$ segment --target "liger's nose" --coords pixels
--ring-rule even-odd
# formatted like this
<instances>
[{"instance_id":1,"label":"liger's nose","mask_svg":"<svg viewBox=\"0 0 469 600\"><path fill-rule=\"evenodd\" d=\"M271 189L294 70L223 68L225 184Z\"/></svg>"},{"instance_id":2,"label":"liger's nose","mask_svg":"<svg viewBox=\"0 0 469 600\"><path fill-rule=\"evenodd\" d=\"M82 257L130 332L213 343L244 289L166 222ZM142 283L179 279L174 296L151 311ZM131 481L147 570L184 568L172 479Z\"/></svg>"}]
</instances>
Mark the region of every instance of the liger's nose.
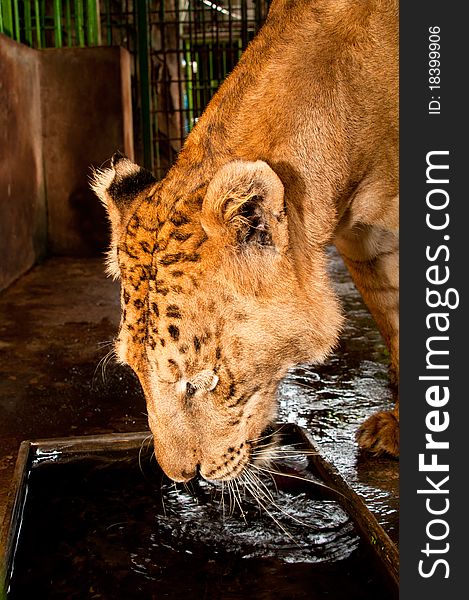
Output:
<instances>
[{"instance_id":1,"label":"liger's nose","mask_svg":"<svg viewBox=\"0 0 469 600\"><path fill-rule=\"evenodd\" d=\"M180 472L180 476L175 477L174 475L170 475L170 477L174 480L178 482L186 483L195 478L199 474L199 470L198 466L194 469L189 471L187 470L183 470Z\"/></svg>"},{"instance_id":2,"label":"liger's nose","mask_svg":"<svg viewBox=\"0 0 469 600\"><path fill-rule=\"evenodd\" d=\"M176 481L186 483L195 478L198 478L200 475L200 464L196 464L198 465L195 465L194 469L188 470L182 470L180 473L180 477L177 478Z\"/></svg>"}]
</instances>

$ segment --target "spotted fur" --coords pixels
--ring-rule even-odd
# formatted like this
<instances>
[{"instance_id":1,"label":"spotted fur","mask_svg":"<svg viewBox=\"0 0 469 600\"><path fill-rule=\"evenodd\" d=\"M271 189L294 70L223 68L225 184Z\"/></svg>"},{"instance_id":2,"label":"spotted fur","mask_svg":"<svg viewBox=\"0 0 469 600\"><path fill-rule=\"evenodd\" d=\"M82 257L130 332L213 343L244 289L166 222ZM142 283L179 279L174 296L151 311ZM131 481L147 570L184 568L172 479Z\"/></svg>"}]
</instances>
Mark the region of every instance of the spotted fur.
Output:
<instances>
[{"instance_id":1,"label":"spotted fur","mask_svg":"<svg viewBox=\"0 0 469 600\"><path fill-rule=\"evenodd\" d=\"M398 241L397 164L397 1L371 0L364 2L316 0L274 0L267 22L199 120L167 177L161 182L123 156L115 155L110 169L96 173L94 188L107 208L113 231L108 271L121 278L122 317L116 347L119 359L134 368L144 388L157 459L170 478L180 482L191 478L199 470L204 478L221 480L238 476L249 462L257 440L276 415L276 388L289 367L299 362L321 361L336 343L342 318L326 269L325 245L335 241L391 349L393 367L397 370ZM375 451L397 454L397 409L391 418L379 416L363 426L359 437L363 446Z\"/></svg>"}]
</instances>

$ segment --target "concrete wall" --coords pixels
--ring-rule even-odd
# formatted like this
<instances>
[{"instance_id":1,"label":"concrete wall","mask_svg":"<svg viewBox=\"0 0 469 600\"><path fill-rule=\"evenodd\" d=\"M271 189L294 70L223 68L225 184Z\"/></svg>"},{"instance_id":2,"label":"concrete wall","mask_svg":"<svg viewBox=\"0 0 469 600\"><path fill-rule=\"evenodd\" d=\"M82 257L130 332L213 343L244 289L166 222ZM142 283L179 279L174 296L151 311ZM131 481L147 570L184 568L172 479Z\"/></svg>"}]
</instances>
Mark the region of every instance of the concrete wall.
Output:
<instances>
[{"instance_id":1,"label":"concrete wall","mask_svg":"<svg viewBox=\"0 0 469 600\"><path fill-rule=\"evenodd\" d=\"M47 185L49 248L52 254L83 256L96 255L107 247L108 224L102 207L89 187L90 166L101 166L117 149L133 159L132 114L130 92L130 56L126 50L118 47L51 49L42 51L42 107L45 173Z\"/></svg>"},{"instance_id":2,"label":"concrete wall","mask_svg":"<svg viewBox=\"0 0 469 600\"><path fill-rule=\"evenodd\" d=\"M108 243L109 233L104 210L89 188L90 166L102 166L118 148L133 159L133 142L130 76L130 55L122 48L51 49L36 51L0 35L0 289L4 288L26 271L47 253L80 256L100 255Z\"/></svg>"},{"instance_id":3,"label":"concrete wall","mask_svg":"<svg viewBox=\"0 0 469 600\"><path fill-rule=\"evenodd\" d=\"M41 105L40 100L40 66L39 53L18 44L0 34L0 289L5 287L27 270L44 255L46 248L46 210L42 147Z\"/></svg>"}]
</instances>

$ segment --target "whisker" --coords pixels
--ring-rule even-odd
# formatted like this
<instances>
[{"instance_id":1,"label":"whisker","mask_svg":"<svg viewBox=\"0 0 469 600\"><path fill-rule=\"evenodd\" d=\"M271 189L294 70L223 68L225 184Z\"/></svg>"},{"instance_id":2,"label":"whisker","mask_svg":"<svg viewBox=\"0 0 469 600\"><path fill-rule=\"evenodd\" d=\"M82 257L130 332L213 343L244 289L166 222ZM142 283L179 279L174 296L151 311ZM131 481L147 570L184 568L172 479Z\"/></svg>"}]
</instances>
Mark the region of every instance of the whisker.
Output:
<instances>
[{"instance_id":1,"label":"whisker","mask_svg":"<svg viewBox=\"0 0 469 600\"><path fill-rule=\"evenodd\" d=\"M153 434L149 434L149 435L145 437L141 444L139 451L138 458L138 463L141 471L143 475L144 473L141 461L142 452L145 444L147 443L147 450L153 438Z\"/></svg>"},{"instance_id":2,"label":"whisker","mask_svg":"<svg viewBox=\"0 0 469 600\"><path fill-rule=\"evenodd\" d=\"M94 382L97 374L98 370L101 369L101 374L103 383L107 382L106 381L105 372L108 364L112 360L116 358L116 352L114 347L100 359L96 366L95 370L93 374L92 382Z\"/></svg>"},{"instance_id":3,"label":"whisker","mask_svg":"<svg viewBox=\"0 0 469 600\"><path fill-rule=\"evenodd\" d=\"M272 442L261 444L256 444L252 450L252 452L255 452L259 450L264 450L266 449L278 447L278 443L276 440L270 441Z\"/></svg>"},{"instance_id":4,"label":"whisker","mask_svg":"<svg viewBox=\"0 0 469 600\"><path fill-rule=\"evenodd\" d=\"M105 381L105 372L108 365L111 361L112 360L114 360L116 356L116 352L114 348L112 348L108 353L103 363L102 368L103 381Z\"/></svg>"},{"instance_id":5,"label":"whisker","mask_svg":"<svg viewBox=\"0 0 469 600\"><path fill-rule=\"evenodd\" d=\"M221 497L220 502L222 509L222 520L224 523L225 519L225 508L224 489L224 483L225 483L222 479L221 484Z\"/></svg>"},{"instance_id":6,"label":"whisker","mask_svg":"<svg viewBox=\"0 0 469 600\"><path fill-rule=\"evenodd\" d=\"M285 383L288 383L288 385L300 387L309 390L317 390L318 386L318 382L316 380L315 383L316 385L304 383L305 382L299 382L295 380L285 380Z\"/></svg>"},{"instance_id":7,"label":"whisker","mask_svg":"<svg viewBox=\"0 0 469 600\"><path fill-rule=\"evenodd\" d=\"M259 491L269 502L273 503L274 499L272 493L268 488L264 482L253 472L248 470L246 474L256 486Z\"/></svg>"},{"instance_id":8,"label":"whisker","mask_svg":"<svg viewBox=\"0 0 469 600\"><path fill-rule=\"evenodd\" d=\"M279 429L272 432L259 437L248 440L248 443L257 445L260 442L267 439L272 439L273 435L278 434L283 426L279 428Z\"/></svg>"},{"instance_id":9,"label":"whisker","mask_svg":"<svg viewBox=\"0 0 469 600\"><path fill-rule=\"evenodd\" d=\"M273 462L278 461L282 461L290 459L304 459L310 456L317 455L317 452L312 450L292 447L297 444L291 444L287 446L283 446L275 443L268 443L256 447L252 450L251 455L252 463L253 465L270 467ZM275 481L273 477L271 478Z\"/></svg>"},{"instance_id":10,"label":"whisker","mask_svg":"<svg viewBox=\"0 0 469 600\"><path fill-rule=\"evenodd\" d=\"M114 344L114 340L108 340L106 341L101 341L97 342L97 345L101 347L101 348L104 347Z\"/></svg>"},{"instance_id":11,"label":"whisker","mask_svg":"<svg viewBox=\"0 0 469 600\"><path fill-rule=\"evenodd\" d=\"M259 449L269 448L273 446L277 448L281 451L289 452L290 451L294 451L301 452L306 454L311 453L316 453L316 451L311 450L304 448L302 442L290 443L284 445L280 444L277 440L272 440L274 441L268 443L262 444L256 444L253 449L253 452ZM299 448L295 448L296 445Z\"/></svg>"},{"instance_id":12,"label":"whisker","mask_svg":"<svg viewBox=\"0 0 469 600\"><path fill-rule=\"evenodd\" d=\"M228 479L227 484L228 491L229 497L229 509L228 516L230 517L233 515L234 509L232 494L232 481Z\"/></svg>"},{"instance_id":13,"label":"whisker","mask_svg":"<svg viewBox=\"0 0 469 600\"><path fill-rule=\"evenodd\" d=\"M234 485L237 487L234 490L235 501L236 501L240 510L243 519L245 523L246 524L247 524L246 517L241 505L241 498L239 490L238 481L237 479L234 479ZM238 494L238 498L236 495L236 490Z\"/></svg>"},{"instance_id":14,"label":"whisker","mask_svg":"<svg viewBox=\"0 0 469 600\"><path fill-rule=\"evenodd\" d=\"M282 454L271 452L266 452L252 455L251 459L254 464L270 466L273 463L281 463L287 465L290 463L299 463L304 464L306 459L302 454Z\"/></svg>"},{"instance_id":15,"label":"whisker","mask_svg":"<svg viewBox=\"0 0 469 600\"><path fill-rule=\"evenodd\" d=\"M329 486L318 481L306 478L299 475L295 475L288 473L260 466L253 463L250 466L258 470L268 474L295 479L315 485L319 487L322 487L332 492L341 496L346 499L346 496L333 488Z\"/></svg>"},{"instance_id":16,"label":"whisker","mask_svg":"<svg viewBox=\"0 0 469 600\"><path fill-rule=\"evenodd\" d=\"M111 165L111 159L107 158L109 159L107 159L101 163L97 170L103 170L101 169L105 168L106 163L110 163L108 164Z\"/></svg>"},{"instance_id":17,"label":"whisker","mask_svg":"<svg viewBox=\"0 0 469 600\"><path fill-rule=\"evenodd\" d=\"M272 482L275 488L275 492L277 493L279 492L278 488L277 483L272 473L270 473L258 465L254 463L250 463L247 470L250 474L251 473L253 472L249 470L253 467L259 470L260 471L264 472L268 475Z\"/></svg>"},{"instance_id":18,"label":"whisker","mask_svg":"<svg viewBox=\"0 0 469 600\"><path fill-rule=\"evenodd\" d=\"M168 477L164 474L163 473L160 484L160 496L163 512L164 519L165 518L167 518L167 514L164 499L163 487L165 476L166 478ZM152 454L154 457L154 452Z\"/></svg>"},{"instance_id":19,"label":"whisker","mask_svg":"<svg viewBox=\"0 0 469 600\"><path fill-rule=\"evenodd\" d=\"M193 490L187 482L183 482L183 486L185 490L191 497L195 497L196 500L198 505L198 500L196 496L194 495Z\"/></svg>"},{"instance_id":20,"label":"whisker","mask_svg":"<svg viewBox=\"0 0 469 600\"><path fill-rule=\"evenodd\" d=\"M261 446L253 450L251 454L254 455L260 452L270 452L273 450L280 455L284 455L307 456L317 456L319 452L312 450L304 449L299 449L289 448L281 446L275 446L274 444L273 448Z\"/></svg>"},{"instance_id":21,"label":"whisker","mask_svg":"<svg viewBox=\"0 0 469 600\"><path fill-rule=\"evenodd\" d=\"M276 518L268 509L264 503L260 499L252 488L252 484L247 480L245 480L245 484L247 488L255 499L259 505L272 520L285 534L289 538L290 538L293 543L299 547L300 545L285 527Z\"/></svg>"},{"instance_id":22,"label":"whisker","mask_svg":"<svg viewBox=\"0 0 469 600\"><path fill-rule=\"evenodd\" d=\"M312 526L284 510L279 504L273 501L273 498L269 490L269 496L266 497L265 493L260 488L258 485L258 482L261 482L260 478L252 472L248 472L254 485L256 485L258 491L264 498L268 500L272 499L270 502L271 505L284 515L294 521L303 526L303 527L312 528Z\"/></svg>"}]
</instances>

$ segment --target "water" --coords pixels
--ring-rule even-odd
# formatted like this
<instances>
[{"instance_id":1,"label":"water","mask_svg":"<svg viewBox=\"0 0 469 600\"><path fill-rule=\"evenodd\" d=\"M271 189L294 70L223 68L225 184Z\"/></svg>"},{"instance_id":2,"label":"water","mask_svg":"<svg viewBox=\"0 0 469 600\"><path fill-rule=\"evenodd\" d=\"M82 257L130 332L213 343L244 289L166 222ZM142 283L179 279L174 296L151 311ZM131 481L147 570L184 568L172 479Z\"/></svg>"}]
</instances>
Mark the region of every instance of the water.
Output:
<instances>
[{"instance_id":1,"label":"water","mask_svg":"<svg viewBox=\"0 0 469 600\"><path fill-rule=\"evenodd\" d=\"M323 365L300 365L291 370L282 382L279 391L279 420L293 422L307 429L311 432L323 456L338 469L345 480L364 500L393 541L397 544L399 536L399 461L384 457L369 457L360 453L354 438L356 430L367 417L378 411L392 409L394 402L394 392L389 385L388 370L389 354L370 314L353 284L347 271L335 248L329 248L329 270L342 303L346 319L339 346Z\"/></svg>"},{"instance_id":2,"label":"water","mask_svg":"<svg viewBox=\"0 0 469 600\"><path fill-rule=\"evenodd\" d=\"M205 484L178 487L163 479L154 462L144 459L141 470L135 455L67 460L61 454L38 456L29 476L27 501L8 599L151 599L156 598L285 600L326 598L351 600L384 599L391 597L371 565L370 557L349 519L337 504L311 492L311 484L281 489L277 494L272 483L268 486L277 506L268 505L270 516L248 495L242 498L241 509L230 494ZM335 251L331 251L333 276L344 304L347 320L339 349L322 365L301 365L291 370L279 389L279 420L294 422L310 431L324 455L338 468L344 478L364 499L394 541L398 539L398 461L382 458L367 459L359 453L353 438L358 425L372 412L392 408L393 398L387 375L388 356L382 340Z\"/></svg>"},{"instance_id":3,"label":"water","mask_svg":"<svg viewBox=\"0 0 469 600\"><path fill-rule=\"evenodd\" d=\"M333 501L324 499L312 483L296 486L295 491L285 491L266 481L261 503L271 494L275 502L262 511L254 498L240 490L240 501L233 501L233 494L205 482L191 483L188 487L173 484L166 479L150 456L140 457L134 452L119 455L68 459L62 462L58 456L40 457L29 473L26 503L8 600L22 600L33 597L44 599L154 599L266 599L285 600L322 598L360 600L391 597L382 582L370 566L370 558L346 513Z\"/></svg>"}]
</instances>

